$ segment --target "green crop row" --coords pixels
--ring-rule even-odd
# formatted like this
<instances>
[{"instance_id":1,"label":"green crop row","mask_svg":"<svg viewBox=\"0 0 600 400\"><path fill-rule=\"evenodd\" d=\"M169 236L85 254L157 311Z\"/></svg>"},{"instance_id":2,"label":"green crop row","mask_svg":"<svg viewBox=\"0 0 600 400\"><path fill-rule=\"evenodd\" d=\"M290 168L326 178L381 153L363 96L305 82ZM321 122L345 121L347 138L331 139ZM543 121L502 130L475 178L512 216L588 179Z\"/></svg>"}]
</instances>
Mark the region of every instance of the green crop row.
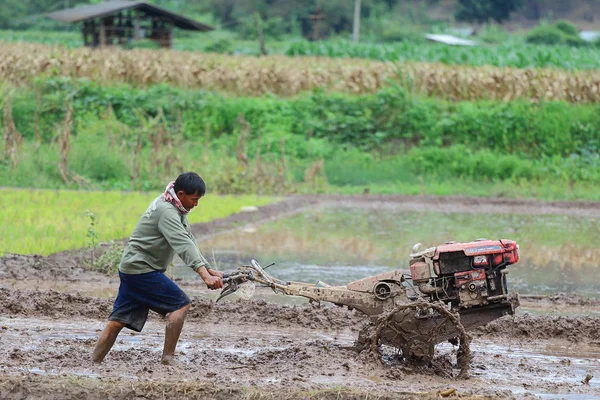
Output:
<instances>
[{"instance_id":1,"label":"green crop row","mask_svg":"<svg viewBox=\"0 0 600 400\"><path fill-rule=\"evenodd\" d=\"M594 47L574 47L554 45L538 45L509 40L508 42L492 45L481 44L474 46L451 46L433 43L403 42L392 44L357 44L345 41L325 41L315 42L301 41L291 44L285 53L290 56L322 56L335 58L344 57L371 59L398 62L438 62L449 65L489 66L525 68L555 68L569 70L579 70L598 69L600 65L600 58L598 48Z\"/></svg>"}]
</instances>

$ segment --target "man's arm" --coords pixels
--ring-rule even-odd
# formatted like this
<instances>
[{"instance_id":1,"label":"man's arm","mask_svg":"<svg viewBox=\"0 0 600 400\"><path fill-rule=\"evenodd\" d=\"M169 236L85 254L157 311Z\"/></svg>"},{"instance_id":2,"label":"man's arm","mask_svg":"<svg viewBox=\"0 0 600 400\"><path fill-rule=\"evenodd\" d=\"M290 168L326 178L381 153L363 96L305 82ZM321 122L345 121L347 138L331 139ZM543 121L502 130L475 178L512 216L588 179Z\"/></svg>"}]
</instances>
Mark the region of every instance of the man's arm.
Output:
<instances>
[{"instance_id":1,"label":"man's arm","mask_svg":"<svg viewBox=\"0 0 600 400\"><path fill-rule=\"evenodd\" d=\"M222 287L222 278L209 273L208 264L202 255L201 255L197 246L187 233L176 210L172 212L168 211L161 215L158 224L158 229L164 236L169 244L187 266L191 267L196 272L197 272L210 289L218 289Z\"/></svg>"}]
</instances>

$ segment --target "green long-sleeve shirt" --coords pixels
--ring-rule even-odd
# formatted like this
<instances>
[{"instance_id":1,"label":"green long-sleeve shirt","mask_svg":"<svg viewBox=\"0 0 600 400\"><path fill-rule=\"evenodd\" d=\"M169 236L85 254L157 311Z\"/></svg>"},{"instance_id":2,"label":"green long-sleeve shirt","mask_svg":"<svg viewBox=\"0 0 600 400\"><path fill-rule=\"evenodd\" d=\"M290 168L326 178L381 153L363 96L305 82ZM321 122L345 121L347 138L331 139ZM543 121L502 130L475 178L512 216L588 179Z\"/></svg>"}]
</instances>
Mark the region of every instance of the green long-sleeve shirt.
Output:
<instances>
[{"instance_id":1,"label":"green long-sleeve shirt","mask_svg":"<svg viewBox=\"0 0 600 400\"><path fill-rule=\"evenodd\" d=\"M191 231L187 216L181 215L174 205L165 201L161 195L153 201L138 222L124 250L118 270L127 274L140 274L158 270L164 272L172 261L175 253L181 258L184 263L195 271L202 266L208 267L208 263L199 251L194 237Z\"/></svg>"}]
</instances>

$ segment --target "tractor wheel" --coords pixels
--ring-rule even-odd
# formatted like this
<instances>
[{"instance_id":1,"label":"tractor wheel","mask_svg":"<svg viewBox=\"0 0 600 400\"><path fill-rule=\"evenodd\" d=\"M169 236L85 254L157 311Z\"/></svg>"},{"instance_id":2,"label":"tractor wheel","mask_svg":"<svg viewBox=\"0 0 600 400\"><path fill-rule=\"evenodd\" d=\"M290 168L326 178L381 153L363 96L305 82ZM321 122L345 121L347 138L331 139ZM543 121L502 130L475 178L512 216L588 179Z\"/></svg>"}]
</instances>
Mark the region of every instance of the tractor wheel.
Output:
<instances>
[{"instance_id":1,"label":"tractor wheel","mask_svg":"<svg viewBox=\"0 0 600 400\"><path fill-rule=\"evenodd\" d=\"M460 357L456 360L461 372L456 376L462 378L467 376L470 360L469 337L461 323L458 314L452 313L442 304L423 302L415 302L401 305L380 317L363 337L369 337L371 351L376 357L378 362L383 365L392 365L402 363L418 366L428 365L432 362L435 351L435 345L447 340L444 335L449 331L458 333Z\"/></svg>"}]
</instances>

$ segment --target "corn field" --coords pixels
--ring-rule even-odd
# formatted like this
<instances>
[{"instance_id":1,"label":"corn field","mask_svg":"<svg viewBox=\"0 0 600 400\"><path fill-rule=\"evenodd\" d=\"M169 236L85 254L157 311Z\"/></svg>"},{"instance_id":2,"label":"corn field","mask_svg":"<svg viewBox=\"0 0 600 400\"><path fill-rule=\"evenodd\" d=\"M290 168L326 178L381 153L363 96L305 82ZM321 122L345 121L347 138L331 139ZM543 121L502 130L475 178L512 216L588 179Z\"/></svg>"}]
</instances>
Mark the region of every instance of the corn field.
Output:
<instances>
[{"instance_id":1,"label":"corn field","mask_svg":"<svg viewBox=\"0 0 600 400\"><path fill-rule=\"evenodd\" d=\"M372 93L395 82L415 93L455 100L493 99L506 101L518 98L530 98L534 100L561 100L573 103L590 103L600 101L600 71L566 71L550 69L520 69L504 67L473 67L426 63L396 63L370 60L315 57L289 57L280 55L263 57L235 56L162 50L75 49L31 44L13 44L1 43L0 48L0 79L16 85L28 85L38 76L56 76L85 77L102 82L123 82L136 85L171 84L187 88L198 88L247 95L261 95L269 93L281 96L290 96L315 88L355 94Z\"/></svg>"}]
</instances>

